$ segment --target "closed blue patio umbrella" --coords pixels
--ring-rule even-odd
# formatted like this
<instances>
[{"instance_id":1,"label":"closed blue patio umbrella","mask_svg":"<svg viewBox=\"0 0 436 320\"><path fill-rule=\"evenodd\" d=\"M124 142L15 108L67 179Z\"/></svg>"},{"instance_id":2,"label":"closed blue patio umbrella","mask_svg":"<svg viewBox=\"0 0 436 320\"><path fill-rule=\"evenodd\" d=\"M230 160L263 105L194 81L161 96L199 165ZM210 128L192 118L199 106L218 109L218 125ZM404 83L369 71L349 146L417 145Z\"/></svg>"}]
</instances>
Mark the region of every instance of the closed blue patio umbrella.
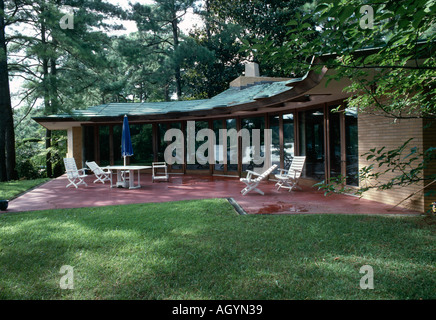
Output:
<instances>
[{"instance_id":1,"label":"closed blue patio umbrella","mask_svg":"<svg viewBox=\"0 0 436 320\"><path fill-rule=\"evenodd\" d=\"M126 166L126 157L128 156L132 156L133 154L133 149L131 141L129 125L127 115L125 115L123 120L122 135L121 149L121 153L124 158L124 166Z\"/></svg>"}]
</instances>

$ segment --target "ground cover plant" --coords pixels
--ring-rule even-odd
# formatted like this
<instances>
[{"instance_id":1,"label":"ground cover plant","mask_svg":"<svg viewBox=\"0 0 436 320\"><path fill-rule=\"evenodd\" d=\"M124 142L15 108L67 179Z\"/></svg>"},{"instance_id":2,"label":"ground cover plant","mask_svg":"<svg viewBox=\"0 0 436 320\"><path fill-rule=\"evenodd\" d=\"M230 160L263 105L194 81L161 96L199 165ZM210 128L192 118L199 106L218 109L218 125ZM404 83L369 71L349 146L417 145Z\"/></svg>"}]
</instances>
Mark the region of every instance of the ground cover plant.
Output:
<instances>
[{"instance_id":1,"label":"ground cover plant","mask_svg":"<svg viewBox=\"0 0 436 320\"><path fill-rule=\"evenodd\" d=\"M350 215L238 215L225 199L144 204L0 214L0 299L432 299L436 298L435 235L435 220L431 217L406 217ZM365 274L359 273L363 265L372 266L374 273L374 289L361 289L360 283ZM60 271L62 266L73 266L73 289L60 289L63 275Z\"/></svg>"}]
</instances>

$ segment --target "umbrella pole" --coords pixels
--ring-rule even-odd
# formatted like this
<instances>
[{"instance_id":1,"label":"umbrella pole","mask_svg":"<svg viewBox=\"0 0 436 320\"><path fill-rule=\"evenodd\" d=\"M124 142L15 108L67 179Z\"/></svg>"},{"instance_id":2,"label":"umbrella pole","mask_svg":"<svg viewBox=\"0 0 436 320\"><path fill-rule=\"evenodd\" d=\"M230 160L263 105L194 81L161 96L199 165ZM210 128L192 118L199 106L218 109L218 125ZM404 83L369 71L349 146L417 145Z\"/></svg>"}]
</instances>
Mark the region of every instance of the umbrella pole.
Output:
<instances>
[{"instance_id":1,"label":"umbrella pole","mask_svg":"<svg viewBox=\"0 0 436 320\"><path fill-rule=\"evenodd\" d=\"M127 188L128 186L126 178L127 171L122 171L122 180L121 185L123 188ZM122 157L124 158L124 166L128 165L126 163L126 156Z\"/></svg>"}]
</instances>

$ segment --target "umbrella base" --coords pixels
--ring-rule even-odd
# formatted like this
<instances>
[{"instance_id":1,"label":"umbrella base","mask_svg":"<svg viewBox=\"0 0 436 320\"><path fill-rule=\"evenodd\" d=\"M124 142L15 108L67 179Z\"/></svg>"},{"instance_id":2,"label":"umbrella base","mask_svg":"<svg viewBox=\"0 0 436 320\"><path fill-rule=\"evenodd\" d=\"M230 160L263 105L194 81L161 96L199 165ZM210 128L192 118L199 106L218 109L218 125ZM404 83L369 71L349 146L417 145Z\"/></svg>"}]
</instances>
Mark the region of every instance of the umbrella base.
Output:
<instances>
[{"instance_id":1,"label":"umbrella base","mask_svg":"<svg viewBox=\"0 0 436 320\"><path fill-rule=\"evenodd\" d=\"M129 188L129 181L127 180L123 181L121 181L116 183L116 187L119 188Z\"/></svg>"}]
</instances>

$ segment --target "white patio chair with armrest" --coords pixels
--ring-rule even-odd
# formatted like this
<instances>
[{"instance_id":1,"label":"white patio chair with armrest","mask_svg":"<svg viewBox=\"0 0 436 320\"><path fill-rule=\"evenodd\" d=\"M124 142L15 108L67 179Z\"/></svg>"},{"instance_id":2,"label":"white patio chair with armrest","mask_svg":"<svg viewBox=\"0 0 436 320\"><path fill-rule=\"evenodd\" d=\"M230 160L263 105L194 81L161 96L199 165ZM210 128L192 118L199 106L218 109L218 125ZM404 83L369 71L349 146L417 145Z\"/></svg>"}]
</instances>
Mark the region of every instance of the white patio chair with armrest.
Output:
<instances>
[{"instance_id":1,"label":"white patio chair with armrest","mask_svg":"<svg viewBox=\"0 0 436 320\"><path fill-rule=\"evenodd\" d=\"M280 172L280 174L274 176L278 181L275 186L278 186L277 191L281 188L286 188L290 191L295 188L302 189L298 185L299 179L302 173L303 168L305 164L306 156L295 156L293 159L291 164L288 170L282 169L278 169Z\"/></svg>"},{"instance_id":2,"label":"white patio chair with armrest","mask_svg":"<svg viewBox=\"0 0 436 320\"><path fill-rule=\"evenodd\" d=\"M97 179L92 183L95 183L99 181L103 183L104 185L105 181L110 181L110 171L105 171L94 161L90 161L92 162L86 162L86 164L91 170L94 174Z\"/></svg>"},{"instance_id":3,"label":"white patio chair with armrest","mask_svg":"<svg viewBox=\"0 0 436 320\"><path fill-rule=\"evenodd\" d=\"M77 169L76 163L74 158L63 158L66 171L67 177L70 182L66 187L67 188L72 185L74 185L76 189L77 187L78 189L78 185L83 184L87 185L85 181L84 180L87 175L85 173L85 169Z\"/></svg>"},{"instance_id":4,"label":"white patio chair with armrest","mask_svg":"<svg viewBox=\"0 0 436 320\"><path fill-rule=\"evenodd\" d=\"M257 187L261 181L268 177L277 167L277 165L274 165L262 173L260 174L250 170L247 170L247 176L244 178L240 178L240 181L245 183L246 187L245 188L241 190L242 195L246 195L247 193L251 191L255 191L261 194L262 195L264 195L264 192L257 188ZM256 178L252 177L256 175Z\"/></svg>"}]
</instances>

